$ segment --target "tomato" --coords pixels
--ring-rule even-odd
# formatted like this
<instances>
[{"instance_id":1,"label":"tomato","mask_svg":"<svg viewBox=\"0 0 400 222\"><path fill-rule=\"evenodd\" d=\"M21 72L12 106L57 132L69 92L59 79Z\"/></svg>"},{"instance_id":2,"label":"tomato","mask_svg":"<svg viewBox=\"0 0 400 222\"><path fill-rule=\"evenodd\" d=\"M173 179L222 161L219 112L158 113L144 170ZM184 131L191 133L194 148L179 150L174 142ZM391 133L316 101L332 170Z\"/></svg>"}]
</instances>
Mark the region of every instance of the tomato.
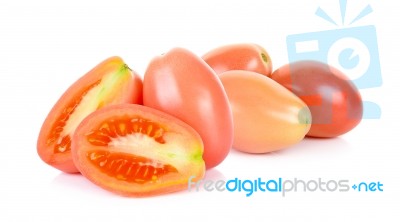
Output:
<instances>
[{"instance_id":1,"label":"tomato","mask_svg":"<svg viewBox=\"0 0 400 222\"><path fill-rule=\"evenodd\" d=\"M234 138L233 147L240 151L251 153L264 153L279 150L288 147L301 141L309 130L311 121L311 115L307 105L291 92L271 79L258 73L247 71L235 70L225 72L219 75L228 96L232 109L234 124Z\"/></svg>"},{"instance_id":2,"label":"tomato","mask_svg":"<svg viewBox=\"0 0 400 222\"><path fill-rule=\"evenodd\" d=\"M110 104L127 103L142 103L142 80L118 57L111 57L98 65L78 80L71 86L67 90L56 103L49 113L42 126L37 143L37 151L42 160L48 164L62 171L69 173L74 173L78 172L72 161L71 152L71 139L74 132L79 123L88 115L94 111Z\"/></svg>"},{"instance_id":3,"label":"tomato","mask_svg":"<svg viewBox=\"0 0 400 222\"><path fill-rule=\"evenodd\" d=\"M223 161L229 152L232 144L233 135L232 116L228 100L221 83L214 71L201 59L186 49L176 48L163 55L155 58L149 64L144 76L143 97L144 105L166 112L184 121L194 128L200 135L204 144L204 160L208 169L216 166Z\"/></svg>"},{"instance_id":4,"label":"tomato","mask_svg":"<svg viewBox=\"0 0 400 222\"><path fill-rule=\"evenodd\" d=\"M189 177L194 181L202 179L205 172L205 165L202 158L203 146L201 138L193 128L180 120L162 112L148 107L134 104L121 104L107 107L103 109L96 111L83 120L76 130L72 144L72 155L75 164L83 175L94 183L107 190L126 196L149 196L187 189Z\"/></svg>"},{"instance_id":5,"label":"tomato","mask_svg":"<svg viewBox=\"0 0 400 222\"><path fill-rule=\"evenodd\" d=\"M349 131L358 125L362 118L363 111L362 100L359 92L355 85L340 71L335 68L323 63L315 61L301 61L285 65L272 73L272 79L273 79L296 94L309 106L313 118L313 122L310 130L307 135L313 137L335 137L343 134Z\"/></svg>"},{"instance_id":6,"label":"tomato","mask_svg":"<svg viewBox=\"0 0 400 222\"><path fill-rule=\"evenodd\" d=\"M233 44L220 47L212 50L205 54L202 58L214 69L217 74L227 71L232 70L246 70L256 72L270 77L272 70L272 63L269 55L266 50L262 47L256 44Z\"/></svg>"}]
</instances>

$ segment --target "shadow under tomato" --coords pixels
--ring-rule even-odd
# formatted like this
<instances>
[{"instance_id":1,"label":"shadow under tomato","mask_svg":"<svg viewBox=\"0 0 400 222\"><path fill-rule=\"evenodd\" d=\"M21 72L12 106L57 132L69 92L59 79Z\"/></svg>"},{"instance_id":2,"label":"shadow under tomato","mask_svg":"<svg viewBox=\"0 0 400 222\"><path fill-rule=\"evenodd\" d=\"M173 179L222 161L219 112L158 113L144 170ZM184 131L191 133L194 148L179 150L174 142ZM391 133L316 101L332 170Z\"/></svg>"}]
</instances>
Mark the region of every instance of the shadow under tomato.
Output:
<instances>
[{"instance_id":1,"label":"shadow under tomato","mask_svg":"<svg viewBox=\"0 0 400 222\"><path fill-rule=\"evenodd\" d=\"M249 156L249 158L266 157L271 157L285 155L297 154L306 155L314 153L318 153L322 152L324 153L331 152L336 153L339 151L347 150L351 148L350 144L345 139L340 137L330 138L326 138L306 137L301 141L297 144L293 145L293 146L282 149L282 150L265 153L256 154L252 153L247 153L239 151L233 148L231 149L230 154L233 155Z\"/></svg>"},{"instance_id":2,"label":"shadow under tomato","mask_svg":"<svg viewBox=\"0 0 400 222\"><path fill-rule=\"evenodd\" d=\"M73 191L78 193L81 194L81 193L98 195L99 194L107 196L113 196L113 194L99 187L88 180L82 175L79 173L72 174L64 173L60 173L53 179L52 184L57 187L60 188L65 189L69 191Z\"/></svg>"},{"instance_id":3,"label":"shadow under tomato","mask_svg":"<svg viewBox=\"0 0 400 222\"><path fill-rule=\"evenodd\" d=\"M337 155L341 155L345 152L348 152L351 148L351 144L345 139L340 137L330 138L326 138L306 137L299 143L291 147L278 151L272 153L278 155L299 155L304 156L333 155L331 156Z\"/></svg>"},{"instance_id":4,"label":"shadow under tomato","mask_svg":"<svg viewBox=\"0 0 400 222\"><path fill-rule=\"evenodd\" d=\"M80 195L83 193L86 194L98 196L105 196L117 198L120 197L127 198L138 199L134 197L129 197L118 195L103 189L94 184L88 180L82 175L80 173L72 174L64 173L60 173L53 179L52 184L57 188L64 190L68 192L73 192ZM216 181L225 179L225 176L218 169L214 168L207 171L203 180L211 180ZM161 194L163 195L145 197L146 199L151 198L157 198L164 197L186 195L191 193L186 189L172 193Z\"/></svg>"},{"instance_id":5,"label":"shadow under tomato","mask_svg":"<svg viewBox=\"0 0 400 222\"><path fill-rule=\"evenodd\" d=\"M217 169L216 168L212 168L212 169L206 171L206 172L205 176L203 180L211 180L213 181L222 180L226 179L224 174Z\"/></svg>"}]
</instances>

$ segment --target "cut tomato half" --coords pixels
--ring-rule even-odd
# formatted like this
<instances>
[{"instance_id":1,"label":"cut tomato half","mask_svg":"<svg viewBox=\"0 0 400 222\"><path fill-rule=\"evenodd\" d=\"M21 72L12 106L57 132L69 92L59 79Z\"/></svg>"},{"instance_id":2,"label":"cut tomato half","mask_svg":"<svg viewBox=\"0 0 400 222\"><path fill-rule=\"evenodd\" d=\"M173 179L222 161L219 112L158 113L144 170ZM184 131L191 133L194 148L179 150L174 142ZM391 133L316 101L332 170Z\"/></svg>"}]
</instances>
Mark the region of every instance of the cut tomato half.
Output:
<instances>
[{"instance_id":1,"label":"cut tomato half","mask_svg":"<svg viewBox=\"0 0 400 222\"><path fill-rule=\"evenodd\" d=\"M96 111L83 120L75 132L72 145L72 155L75 164L82 174L94 183L107 190L127 196L149 196L182 190L188 188L188 180L191 176L193 181L200 180L205 174L205 164L202 158L203 152L203 144L200 136L194 129L182 121L160 111L144 106L132 104L121 104L112 106Z\"/></svg>"},{"instance_id":2,"label":"cut tomato half","mask_svg":"<svg viewBox=\"0 0 400 222\"><path fill-rule=\"evenodd\" d=\"M142 79L126 65L120 57L111 57L98 65L77 81L67 90L57 102L52 109L44 122L40 132L37 144L37 151L42 160L48 164L56 168L65 172L72 173L78 172L77 168L74 166L71 155L71 139L76 128L85 117L96 110L111 104L130 103L142 103Z\"/></svg>"}]
</instances>

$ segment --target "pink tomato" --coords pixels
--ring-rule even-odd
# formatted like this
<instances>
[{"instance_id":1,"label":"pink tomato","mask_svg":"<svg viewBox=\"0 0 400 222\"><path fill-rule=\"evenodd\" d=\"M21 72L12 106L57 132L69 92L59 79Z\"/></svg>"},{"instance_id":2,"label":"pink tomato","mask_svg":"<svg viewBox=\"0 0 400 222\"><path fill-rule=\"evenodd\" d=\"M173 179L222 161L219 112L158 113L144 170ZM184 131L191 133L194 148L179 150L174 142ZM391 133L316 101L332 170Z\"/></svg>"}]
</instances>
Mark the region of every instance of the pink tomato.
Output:
<instances>
[{"instance_id":1,"label":"pink tomato","mask_svg":"<svg viewBox=\"0 0 400 222\"><path fill-rule=\"evenodd\" d=\"M232 115L227 97L220 81L214 71L200 58L188 50L181 48L176 48L163 55L155 58L151 61L146 71L144 78L143 97L144 105L166 112L182 120L194 128L200 135L204 144L204 153L203 158L208 169L216 166L224 160L228 153L231 147L233 138L233 126Z\"/></svg>"}]
</instances>

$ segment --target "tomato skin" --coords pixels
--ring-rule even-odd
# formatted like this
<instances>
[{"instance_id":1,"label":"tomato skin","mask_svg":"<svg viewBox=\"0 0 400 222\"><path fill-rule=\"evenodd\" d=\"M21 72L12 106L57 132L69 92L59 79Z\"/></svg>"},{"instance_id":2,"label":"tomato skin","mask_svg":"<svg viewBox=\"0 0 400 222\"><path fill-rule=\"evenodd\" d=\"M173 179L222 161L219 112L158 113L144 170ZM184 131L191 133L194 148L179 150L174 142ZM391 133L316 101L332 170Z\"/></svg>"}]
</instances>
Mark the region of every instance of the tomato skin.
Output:
<instances>
[{"instance_id":1,"label":"tomato skin","mask_svg":"<svg viewBox=\"0 0 400 222\"><path fill-rule=\"evenodd\" d=\"M192 126L200 135L204 144L204 158L207 169L214 167L223 161L229 152L232 144L233 134L232 116L228 100L221 83L214 71L200 58L188 50L181 48L174 48L164 55L154 58L149 64L144 77L143 97L144 105L163 111L180 119Z\"/></svg>"},{"instance_id":2,"label":"tomato skin","mask_svg":"<svg viewBox=\"0 0 400 222\"><path fill-rule=\"evenodd\" d=\"M244 70L256 72L268 76L270 76L272 72L272 62L270 57L266 50L262 47L256 44L248 43L241 44L235 44L222 46L214 49L205 54L202 58L212 67L217 74L220 74L226 71L233 70Z\"/></svg>"},{"instance_id":3,"label":"tomato skin","mask_svg":"<svg viewBox=\"0 0 400 222\"><path fill-rule=\"evenodd\" d=\"M49 142L49 138L56 133L54 131L58 129L54 127L58 124L61 115L66 115L67 119L75 111L66 111L70 109L69 104L81 96L85 96L85 91L96 87L97 85L102 86L101 80L106 76L115 77L111 82L104 86L107 95L98 93L93 96L98 96L100 99L92 111L114 103L142 103L142 80L135 72L129 69L120 57L115 56L105 60L96 66L70 86L63 94L55 104L44 121L39 134L37 144L37 151L40 158L46 163L55 168L67 173L79 173L73 162L70 151L62 153L55 153L54 148L54 142ZM87 115L80 115L75 118L74 125L78 125L80 121ZM70 132L71 139L73 132ZM56 142L60 138L55 138ZM63 125L67 125L66 121Z\"/></svg>"},{"instance_id":4,"label":"tomato skin","mask_svg":"<svg viewBox=\"0 0 400 222\"><path fill-rule=\"evenodd\" d=\"M205 174L205 165L202 158L203 148L203 144L200 136L194 129L182 121L172 116L152 108L134 104L120 104L118 105L112 105L94 112L84 119L75 131L72 147L72 156L75 164L82 174L93 183L107 190L124 196L139 197L154 196L184 190L188 188L188 181L190 177L193 183L203 178ZM141 156L152 155L158 158L150 158L152 163L159 161L158 164L170 164L179 171L164 175L154 180L142 183L133 182L126 179L121 179L116 176L110 176L100 170L106 170L111 165L105 165L100 167L91 163L89 154L94 151L109 152L112 154L118 153L123 158L133 154L141 158ZM147 128L140 129L140 132L135 132L127 133L123 136L119 135L113 138L118 141L131 141L124 144L112 143L106 146L97 146L90 143L88 137L90 133L100 128L105 121L109 121L118 120L118 118L139 119L145 119L162 127L165 129L164 144L159 144L146 135ZM134 129L134 123L128 120L126 128ZM126 176L126 170L118 170L118 173ZM140 173L140 169L133 172L135 176ZM152 170L147 170L150 174Z\"/></svg>"},{"instance_id":5,"label":"tomato skin","mask_svg":"<svg viewBox=\"0 0 400 222\"><path fill-rule=\"evenodd\" d=\"M363 110L361 95L356 87L342 72L335 68L323 63L315 61L301 61L287 64L274 71L271 78L290 90L301 98L310 108L313 118L313 122L310 130L307 136L314 137L320 137L325 138L336 137L346 133L351 130L359 124L362 118Z\"/></svg>"},{"instance_id":6,"label":"tomato skin","mask_svg":"<svg viewBox=\"0 0 400 222\"><path fill-rule=\"evenodd\" d=\"M305 103L292 93L271 79L258 73L247 71L235 70L225 72L219 75L229 99L232 109L234 124L234 137L233 148L243 152L254 153L265 153L283 149L297 143L302 140L310 128L311 116L310 112Z\"/></svg>"}]
</instances>

